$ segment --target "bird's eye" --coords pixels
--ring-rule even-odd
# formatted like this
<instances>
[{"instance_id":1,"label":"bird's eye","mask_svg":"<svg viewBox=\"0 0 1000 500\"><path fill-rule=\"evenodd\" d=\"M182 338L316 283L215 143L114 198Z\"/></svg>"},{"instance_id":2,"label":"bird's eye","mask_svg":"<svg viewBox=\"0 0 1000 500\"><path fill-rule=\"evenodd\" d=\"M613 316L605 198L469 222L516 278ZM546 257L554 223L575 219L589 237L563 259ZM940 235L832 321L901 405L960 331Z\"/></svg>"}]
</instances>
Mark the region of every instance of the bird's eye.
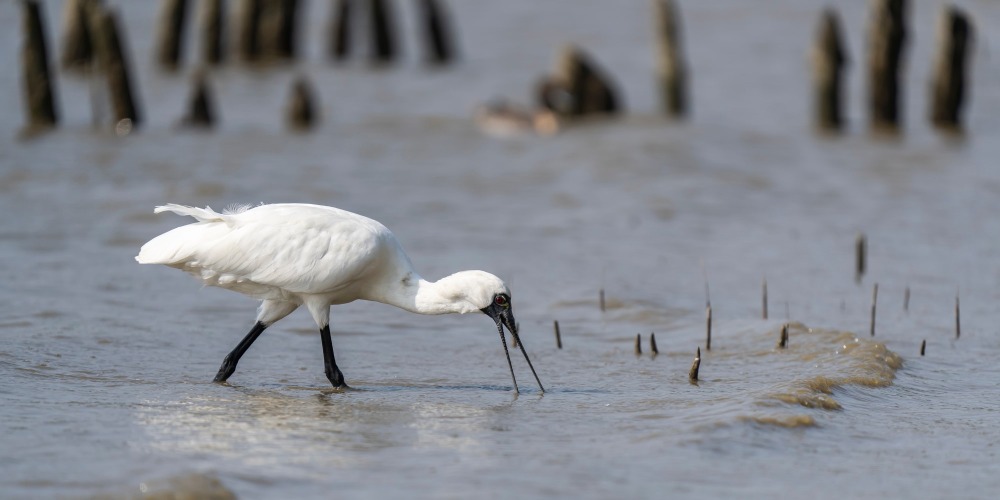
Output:
<instances>
[{"instance_id":1,"label":"bird's eye","mask_svg":"<svg viewBox=\"0 0 1000 500\"><path fill-rule=\"evenodd\" d=\"M507 297L503 295L497 295L494 300L497 305L506 307L509 303L509 301Z\"/></svg>"}]
</instances>

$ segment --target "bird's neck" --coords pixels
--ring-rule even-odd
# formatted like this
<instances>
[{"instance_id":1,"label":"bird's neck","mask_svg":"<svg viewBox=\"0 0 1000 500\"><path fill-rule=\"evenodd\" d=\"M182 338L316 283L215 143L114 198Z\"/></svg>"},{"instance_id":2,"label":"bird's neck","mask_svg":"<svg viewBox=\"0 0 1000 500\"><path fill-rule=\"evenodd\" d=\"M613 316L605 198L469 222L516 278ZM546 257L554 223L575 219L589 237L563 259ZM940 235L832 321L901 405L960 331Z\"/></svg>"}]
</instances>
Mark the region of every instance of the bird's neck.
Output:
<instances>
[{"instance_id":1,"label":"bird's neck","mask_svg":"<svg viewBox=\"0 0 1000 500\"><path fill-rule=\"evenodd\" d=\"M410 273L402 281L402 287L394 287L392 291L378 300L411 312L431 315L474 312L478 310L466 300L454 282L447 277L435 282L428 281L422 278L415 273Z\"/></svg>"}]
</instances>

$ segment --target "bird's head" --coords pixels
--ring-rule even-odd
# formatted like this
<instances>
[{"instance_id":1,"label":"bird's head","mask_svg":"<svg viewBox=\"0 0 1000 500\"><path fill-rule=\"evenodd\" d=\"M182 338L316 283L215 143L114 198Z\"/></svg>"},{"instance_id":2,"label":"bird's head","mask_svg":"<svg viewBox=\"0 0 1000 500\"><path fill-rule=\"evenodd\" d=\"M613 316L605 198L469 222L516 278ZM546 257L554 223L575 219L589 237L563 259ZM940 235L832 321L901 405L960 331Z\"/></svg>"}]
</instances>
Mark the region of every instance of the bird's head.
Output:
<instances>
[{"instance_id":1,"label":"bird's head","mask_svg":"<svg viewBox=\"0 0 1000 500\"><path fill-rule=\"evenodd\" d=\"M498 327L504 326L512 333L516 332L516 323L512 314L511 295L510 290L502 280L496 276L484 271L473 270L459 272L440 280L437 284L442 293L452 305L452 311L461 313L472 312L478 310L490 316L496 323Z\"/></svg>"},{"instance_id":2,"label":"bird's head","mask_svg":"<svg viewBox=\"0 0 1000 500\"><path fill-rule=\"evenodd\" d=\"M521 349L542 392L545 392L540 381L534 371L523 344L519 341L517 323L513 316L510 290L502 280L492 274L481 271L463 271L445 279L449 281L461 282L461 288L464 301L489 316L495 322L503 344L516 391L517 385L503 333L504 326L509 331L515 340L515 344Z\"/></svg>"}]
</instances>

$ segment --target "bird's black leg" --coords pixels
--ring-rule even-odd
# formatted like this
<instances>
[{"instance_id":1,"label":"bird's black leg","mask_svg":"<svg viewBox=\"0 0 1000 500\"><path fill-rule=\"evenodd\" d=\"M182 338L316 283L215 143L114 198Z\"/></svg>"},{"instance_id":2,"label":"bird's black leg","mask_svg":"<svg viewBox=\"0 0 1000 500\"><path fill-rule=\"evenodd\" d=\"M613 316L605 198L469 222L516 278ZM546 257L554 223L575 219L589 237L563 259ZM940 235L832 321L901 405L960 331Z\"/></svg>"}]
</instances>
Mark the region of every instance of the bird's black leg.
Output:
<instances>
[{"instance_id":1,"label":"bird's black leg","mask_svg":"<svg viewBox=\"0 0 1000 500\"><path fill-rule=\"evenodd\" d=\"M330 330L328 324L320 330L323 349L325 368L325 372L327 377L335 388L347 388L343 374L337 366L334 355Z\"/></svg>"},{"instance_id":2,"label":"bird's black leg","mask_svg":"<svg viewBox=\"0 0 1000 500\"><path fill-rule=\"evenodd\" d=\"M264 323L258 321L244 338L225 358L217 374L214 379L214 382L224 382L233 374L240 359L252 344L267 327Z\"/></svg>"}]
</instances>

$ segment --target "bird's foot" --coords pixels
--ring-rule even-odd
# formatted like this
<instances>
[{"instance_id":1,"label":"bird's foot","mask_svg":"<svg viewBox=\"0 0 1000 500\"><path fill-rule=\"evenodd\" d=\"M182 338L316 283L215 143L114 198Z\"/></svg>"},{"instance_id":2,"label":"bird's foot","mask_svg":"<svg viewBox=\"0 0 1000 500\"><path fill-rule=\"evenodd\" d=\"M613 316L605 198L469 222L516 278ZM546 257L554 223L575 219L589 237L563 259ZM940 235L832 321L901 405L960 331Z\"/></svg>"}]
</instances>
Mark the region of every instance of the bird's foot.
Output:
<instances>
[{"instance_id":1,"label":"bird's foot","mask_svg":"<svg viewBox=\"0 0 1000 500\"><path fill-rule=\"evenodd\" d=\"M334 371L327 371L326 374L328 379L331 383L335 389L349 389L348 385L346 384L344 376L342 372L338 369L334 369Z\"/></svg>"}]
</instances>

